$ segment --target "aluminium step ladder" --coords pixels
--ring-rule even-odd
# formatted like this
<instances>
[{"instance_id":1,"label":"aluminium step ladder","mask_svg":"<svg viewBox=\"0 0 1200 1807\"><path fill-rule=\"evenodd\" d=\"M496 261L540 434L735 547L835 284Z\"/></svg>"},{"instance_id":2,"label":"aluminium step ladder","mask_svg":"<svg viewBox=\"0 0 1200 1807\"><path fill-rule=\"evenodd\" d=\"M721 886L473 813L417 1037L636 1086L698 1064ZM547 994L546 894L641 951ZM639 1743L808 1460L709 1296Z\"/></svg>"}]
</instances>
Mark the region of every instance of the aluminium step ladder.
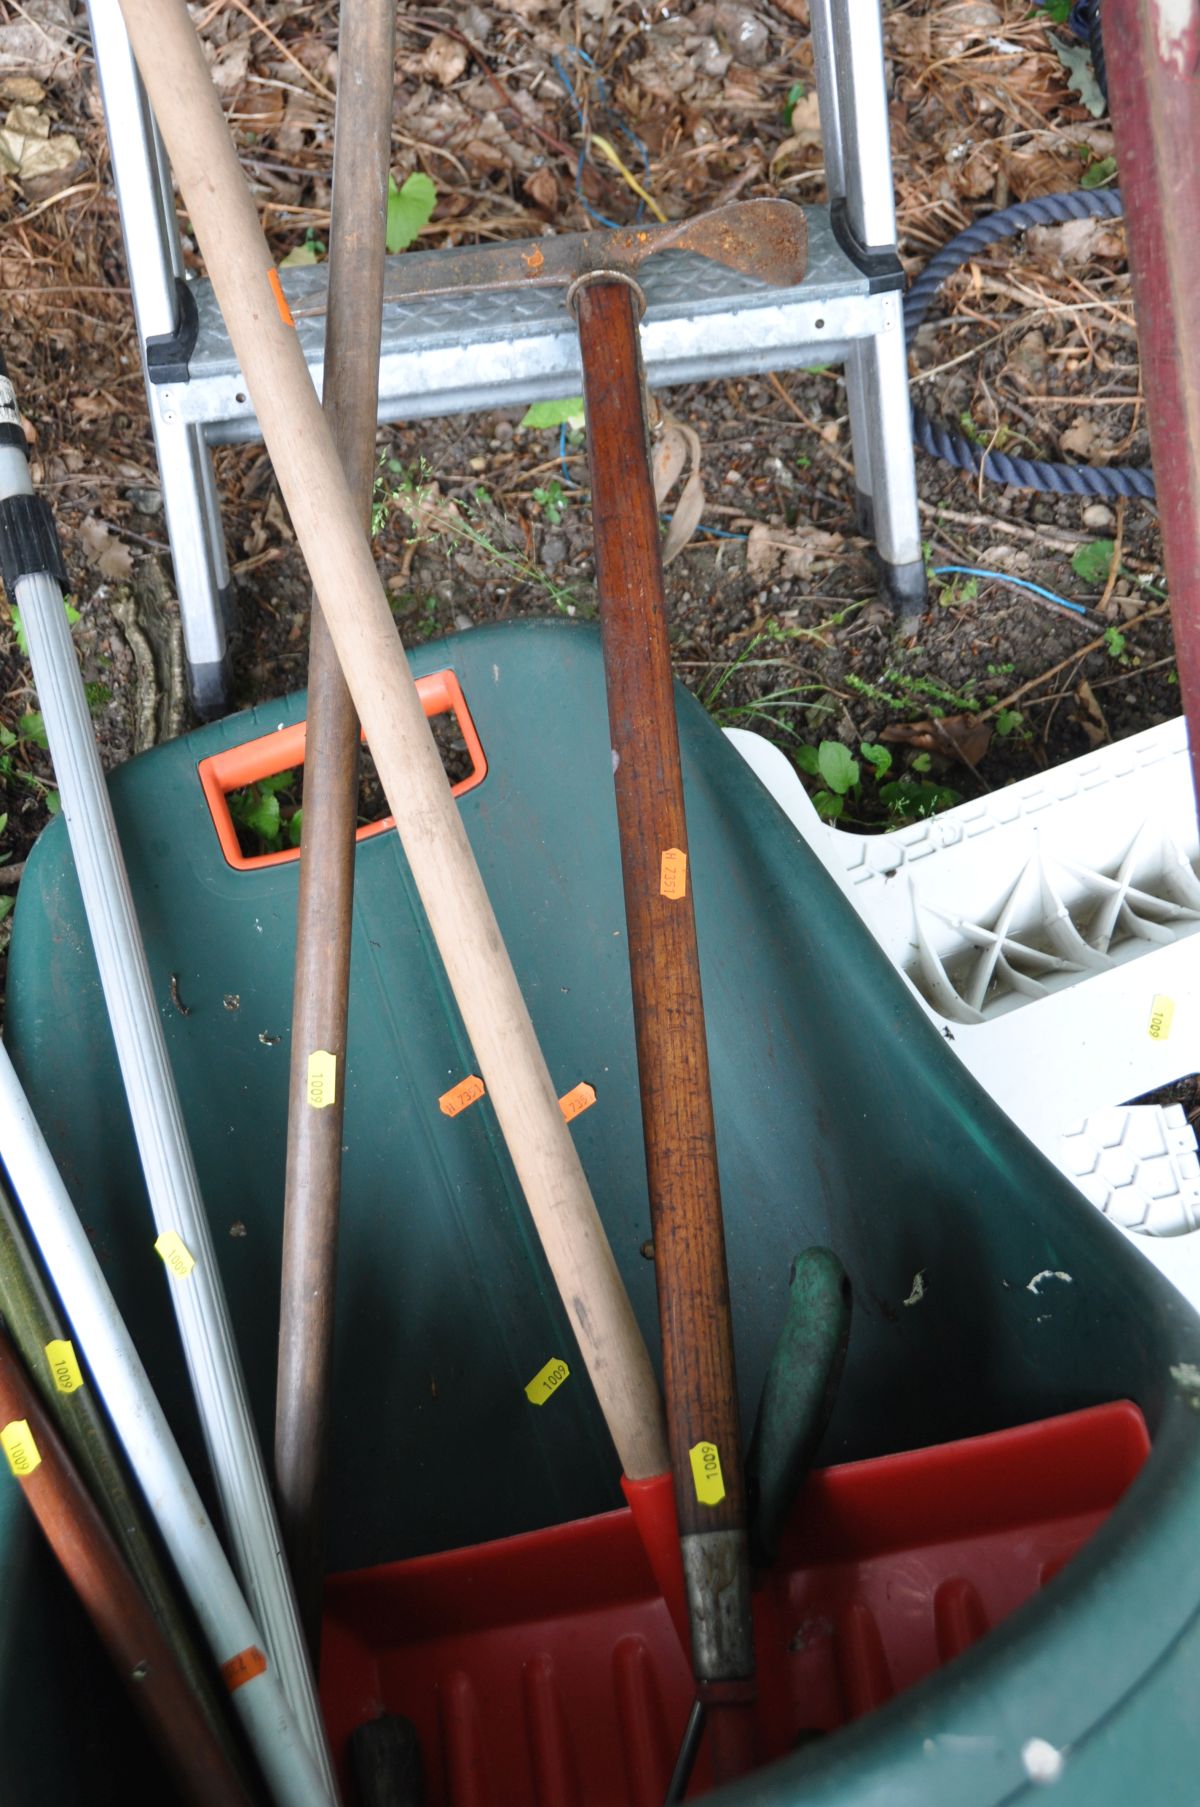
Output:
<instances>
[{"instance_id":1,"label":"aluminium step ladder","mask_svg":"<svg viewBox=\"0 0 1200 1807\"><path fill-rule=\"evenodd\" d=\"M837 362L844 365L856 478L858 526L877 543L883 592L904 616L919 613L927 598L918 522L889 140L880 8L876 0L812 0L811 17L829 205L806 207L810 252L806 278L792 290L768 289L685 253L663 252L644 272L643 358L651 387ZM210 285L184 271L167 159L134 63L117 0L87 0L180 605L191 695L201 715L220 714L228 704L232 593L210 448L259 438L256 416ZM492 409L576 393L581 385L577 333L559 294L545 290L474 292L389 302L386 282L378 417L385 422ZM282 281L314 381L322 384L327 267L283 270ZM436 287L437 252L404 254L407 277L422 262Z\"/></svg>"}]
</instances>

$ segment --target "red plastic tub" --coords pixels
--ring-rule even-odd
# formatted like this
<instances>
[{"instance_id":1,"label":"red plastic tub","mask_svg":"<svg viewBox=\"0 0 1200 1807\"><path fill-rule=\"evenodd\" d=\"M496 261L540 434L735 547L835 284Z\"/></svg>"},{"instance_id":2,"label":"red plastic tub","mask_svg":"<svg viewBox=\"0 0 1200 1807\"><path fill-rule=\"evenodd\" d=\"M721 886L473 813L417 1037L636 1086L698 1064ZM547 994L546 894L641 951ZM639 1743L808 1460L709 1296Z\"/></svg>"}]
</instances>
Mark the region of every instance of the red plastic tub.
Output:
<instances>
[{"instance_id":1,"label":"red plastic tub","mask_svg":"<svg viewBox=\"0 0 1200 1807\"><path fill-rule=\"evenodd\" d=\"M431 1807L660 1807L692 1698L691 1675L666 1607L657 1594L628 1510L517 1537L334 1577L327 1584L321 1691L335 1754L343 1766L349 1733L382 1712L406 1715L417 1728ZM876 1707L954 1658L1043 1587L1086 1542L1136 1475L1150 1447L1144 1421L1134 1404L1119 1402L955 1443L816 1471L804 1486L774 1569L761 1580L754 1597L759 1693L755 1714L756 1759L763 1764L789 1753L805 1735L827 1732ZM688 1798L712 1786L703 1745Z\"/></svg>"}]
</instances>

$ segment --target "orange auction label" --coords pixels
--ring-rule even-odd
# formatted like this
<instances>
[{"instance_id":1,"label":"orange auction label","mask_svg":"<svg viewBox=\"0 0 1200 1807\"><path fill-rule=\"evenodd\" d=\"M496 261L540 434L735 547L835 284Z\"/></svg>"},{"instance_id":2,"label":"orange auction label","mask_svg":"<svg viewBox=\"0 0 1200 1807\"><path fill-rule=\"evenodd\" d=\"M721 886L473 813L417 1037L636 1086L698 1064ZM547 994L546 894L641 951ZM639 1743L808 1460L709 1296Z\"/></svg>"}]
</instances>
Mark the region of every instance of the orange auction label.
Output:
<instances>
[{"instance_id":1,"label":"orange auction label","mask_svg":"<svg viewBox=\"0 0 1200 1807\"><path fill-rule=\"evenodd\" d=\"M294 320L284 293L279 275L275 269L271 269L268 273L268 280L272 289L279 315L285 326L294 327Z\"/></svg>"},{"instance_id":2,"label":"orange auction label","mask_svg":"<svg viewBox=\"0 0 1200 1807\"><path fill-rule=\"evenodd\" d=\"M670 848L662 852L660 866L660 894L664 897L673 900L682 899L686 894L687 854L679 848Z\"/></svg>"},{"instance_id":3,"label":"orange auction label","mask_svg":"<svg viewBox=\"0 0 1200 1807\"><path fill-rule=\"evenodd\" d=\"M258 1647L251 1645L221 1665L221 1674L227 1688L231 1693L267 1670L266 1655Z\"/></svg>"},{"instance_id":4,"label":"orange auction label","mask_svg":"<svg viewBox=\"0 0 1200 1807\"><path fill-rule=\"evenodd\" d=\"M596 1102L596 1091L588 1082L581 1082L559 1099L559 1106L564 1118L568 1122L589 1108Z\"/></svg>"},{"instance_id":5,"label":"orange auction label","mask_svg":"<svg viewBox=\"0 0 1200 1807\"><path fill-rule=\"evenodd\" d=\"M438 1101L440 1110L448 1116L455 1117L485 1094L485 1087L481 1078L472 1074L440 1096Z\"/></svg>"}]
</instances>

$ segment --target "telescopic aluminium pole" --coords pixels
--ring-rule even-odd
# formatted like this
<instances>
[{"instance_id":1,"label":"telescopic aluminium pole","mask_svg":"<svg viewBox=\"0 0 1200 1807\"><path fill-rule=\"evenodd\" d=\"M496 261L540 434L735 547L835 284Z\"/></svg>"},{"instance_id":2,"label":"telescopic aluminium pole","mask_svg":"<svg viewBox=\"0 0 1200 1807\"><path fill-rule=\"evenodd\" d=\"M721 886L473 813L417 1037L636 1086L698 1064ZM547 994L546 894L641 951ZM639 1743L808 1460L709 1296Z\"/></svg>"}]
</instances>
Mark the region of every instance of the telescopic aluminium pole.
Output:
<instances>
[{"instance_id":1,"label":"telescopic aluminium pole","mask_svg":"<svg viewBox=\"0 0 1200 1807\"><path fill-rule=\"evenodd\" d=\"M49 510L34 496L13 388L6 372L0 372L0 568L10 599L20 608L38 697L157 1233L154 1246L162 1256L209 1457L239 1573L289 1704L331 1796L336 1791L313 1681L199 1186L166 1047L81 677L63 605L61 556Z\"/></svg>"},{"instance_id":2,"label":"telescopic aluminium pole","mask_svg":"<svg viewBox=\"0 0 1200 1807\"><path fill-rule=\"evenodd\" d=\"M274 1667L263 1651L263 1640L196 1488L8 1055L0 1041L0 1161L54 1286L119 1440L227 1686L278 1807L331 1807L334 1797L297 1728Z\"/></svg>"}]
</instances>

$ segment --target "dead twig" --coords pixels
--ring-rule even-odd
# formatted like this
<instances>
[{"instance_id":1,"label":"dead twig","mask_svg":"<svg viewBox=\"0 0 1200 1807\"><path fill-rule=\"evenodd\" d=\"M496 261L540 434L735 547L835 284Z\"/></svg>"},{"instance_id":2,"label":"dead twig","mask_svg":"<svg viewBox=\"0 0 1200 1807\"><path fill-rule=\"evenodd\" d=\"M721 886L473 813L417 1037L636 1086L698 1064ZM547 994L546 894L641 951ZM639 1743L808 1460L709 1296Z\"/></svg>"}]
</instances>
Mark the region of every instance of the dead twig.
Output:
<instances>
[{"instance_id":1,"label":"dead twig","mask_svg":"<svg viewBox=\"0 0 1200 1807\"><path fill-rule=\"evenodd\" d=\"M1081 648L1076 649L1067 657L1034 678L1025 682L1007 696L980 712L979 719L985 720L995 716L1024 696L1071 665L1104 646L1109 629ZM1160 617L1169 611L1169 603L1161 603L1131 618L1123 624L1122 632L1127 633L1137 626L1149 620Z\"/></svg>"},{"instance_id":2,"label":"dead twig","mask_svg":"<svg viewBox=\"0 0 1200 1807\"><path fill-rule=\"evenodd\" d=\"M1097 606L1097 613L1106 614L1120 572L1126 507L1126 499L1122 497L1117 500L1116 511L1116 524L1114 536L1113 551L1104 591Z\"/></svg>"}]
</instances>

